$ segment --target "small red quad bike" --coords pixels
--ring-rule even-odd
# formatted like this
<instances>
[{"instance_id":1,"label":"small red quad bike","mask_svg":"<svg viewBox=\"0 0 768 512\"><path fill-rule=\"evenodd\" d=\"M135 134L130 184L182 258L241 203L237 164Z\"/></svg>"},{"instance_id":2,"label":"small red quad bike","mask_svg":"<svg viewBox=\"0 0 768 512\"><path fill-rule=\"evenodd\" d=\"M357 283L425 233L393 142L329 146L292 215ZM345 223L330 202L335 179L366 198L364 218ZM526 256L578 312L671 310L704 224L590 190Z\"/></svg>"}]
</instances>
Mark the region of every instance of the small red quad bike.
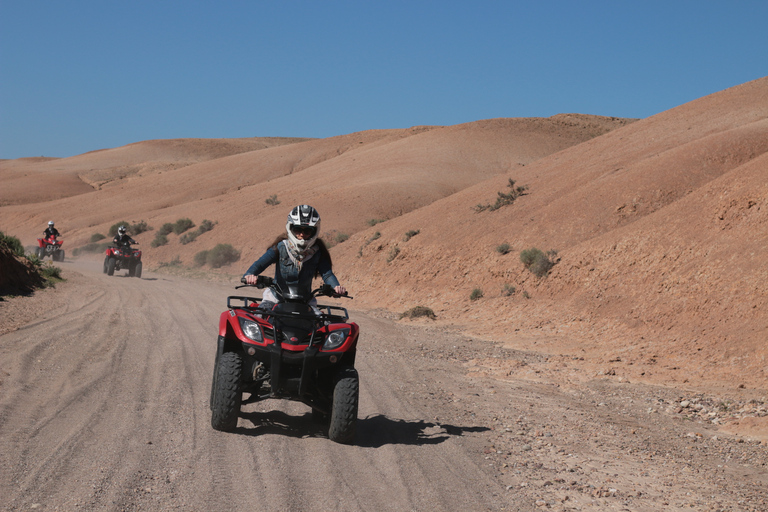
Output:
<instances>
[{"instance_id":1,"label":"small red quad bike","mask_svg":"<svg viewBox=\"0 0 768 512\"><path fill-rule=\"evenodd\" d=\"M210 401L212 428L221 431L233 431L237 426L241 405L272 398L299 401L311 407L313 420L327 426L329 439L344 444L352 443L356 430L359 394L358 374L354 366L360 326L349 320L347 310L341 307L310 304L315 296L339 297L331 286L325 285L311 292L311 296L301 296L297 289L279 290L271 277L259 276L256 288L271 287L282 300L270 310L260 308L261 299L231 295L227 300L228 310L221 314ZM244 392L250 395L243 400Z\"/></svg>"},{"instance_id":2,"label":"small red quad bike","mask_svg":"<svg viewBox=\"0 0 768 512\"><path fill-rule=\"evenodd\" d=\"M128 276L140 278L142 273L141 250L131 247L129 243L119 246L111 246L107 248L102 271L112 277L116 270L128 269Z\"/></svg>"},{"instance_id":3,"label":"small red quad bike","mask_svg":"<svg viewBox=\"0 0 768 512\"><path fill-rule=\"evenodd\" d=\"M65 251L61 247L63 243L63 240L58 240L56 236L51 236L47 238L37 238L39 246L36 250L36 256L42 261L46 256L50 256L53 261L64 261L65 255Z\"/></svg>"}]
</instances>

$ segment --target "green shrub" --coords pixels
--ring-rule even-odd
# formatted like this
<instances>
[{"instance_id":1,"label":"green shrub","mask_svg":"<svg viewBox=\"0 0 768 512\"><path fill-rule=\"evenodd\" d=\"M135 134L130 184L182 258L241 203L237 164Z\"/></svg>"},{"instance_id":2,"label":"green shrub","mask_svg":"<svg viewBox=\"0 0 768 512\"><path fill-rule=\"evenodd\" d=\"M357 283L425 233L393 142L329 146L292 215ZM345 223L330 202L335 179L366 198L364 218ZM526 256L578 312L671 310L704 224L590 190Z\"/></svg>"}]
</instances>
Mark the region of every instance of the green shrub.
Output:
<instances>
[{"instance_id":1,"label":"green shrub","mask_svg":"<svg viewBox=\"0 0 768 512\"><path fill-rule=\"evenodd\" d=\"M215 224L215 223L209 220L205 219L201 223L198 229L199 234L201 234L210 231L214 228Z\"/></svg>"},{"instance_id":2,"label":"green shrub","mask_svg":"<svg viewBox=\"0 0 768 512\"><path fill-rule=\"evenodd\" d=\"M412 237L419 234L421 230L409 230L409 231L405 233L403 241L405 242L409 241Z\"/></svg>"},{"instance_id":3,"label":"green shrub","mask_svg":"<svg viewBox=\"0 0 768 512\"><path fill-rule=\"evenodd\" d=\"M335 235L334 239L335 243L342 243L349 239L349 235L348 235L344 233L339 233Z\"/></svg>"},{"instance_id":4,"label":"green shrub","mask_svg":"<svg viewBox=\"0 0 768 512\"><path fill-rule=\"evenodd\" d=\"M473 289L470 295L470 300L475 301L483 297L483 293L481 289L477 288L476 288L474 289Z\"/></svg>"},{"instance_id":5,"label":"green shrub","mask_svg":"<svg viewBox=\"0 0 768 512\"><path fill-rule=\"evenodd\" d=\"M492 205L488 204L484 205L479 204L474 207L475 212L481 212L485 210L494 211L504 206L512 204L519 196L525 195L528 186L521 186L515 187L515 180L509 179L507 187L511 189L510 192L506 193L499 191L497 194L496 202Z\"/></svg>"},{"instance_id":6,"label":"green shrub","mask_svg":"<svg viewBox=\"0 0 768 512\"><path fill-rule=\"evenodd\" d=\"M505 283L504 287L501 292L502 296L509 296L513 295L516 291L515 287Z\"/></svg>"},{"instance_id":7,"label":"green shrub","mask_svg":"<svg viewBox=\"0 0 768 512\"><path fill-rule=\"evenodd\" d=\"M199 252L194 255L193 260L193 264L197 267L201 267L206 264L208 256L209 251L205 250Z\"/></svg>"},{"instance_id":8,"label":"green shrub","mask_svg":"<svg viewBox=\"0 0 768 512\"><path fill-rule=\"evenodd\" d=\"M106 236L100 233L95 233L91 235L90 239L90 243L95 243L106 238Z\"/></svg>"},{"instance_id":9,"label":"green shrub","mask_svg":"<svg viewBox=\"0 0 768 512\"><path fill-rule=\"evenodd\" d=\"M265 203L272 206L275 206L280 204L280 202L277 197L277 195L271 195L270 197L265 200Z\"/></svg>"},{"instance_id":10,"label":"green shrub","mask_svg":"<svg viewBox=\"0 0 768 512\"><path fill-rule=\"evenodd\" d=\"M236 261L240 259L240 252L235 249L229 244L217 244L214 248L208 251L206 258L206 263L213 268L218 268Z\"/></svg>"},{"instance_id":11,"label":"green shrub","mask_svg":"<svg viewBox=\"0 0 768 512\"><path fill-rule=\"evenodd\" d=\"M551 250L545 253L537 248L523 250L520 254L520 259L526 268L539 278L547 275L556 262L554 259L557 253L555 250Z\"/></svg>"},{"instance_id":12,"label":"green shrub","mask_svg":"<svg viewBox=\"0 0 768 512\"><path fill-rule=\"evenodd\" d=\"M168 243L168 239L166 234L159 232L158 232L155 237L153 241L151 242L150 246L154 248L165 245Z\"/></svg>"},{"instance_id":13,"label":"green shrub","mask_svg":"<svg viewBox=\"0 0 768 512\"><path fill-rule=\"evenodd\" d=\"M45 281L45 287L55 287L56 283L64 281L61 275L61 269L49 263L40 267L40 273Z\"/></svg>"},{"instance_id":14,"label":"green shrub","mask_svg":"<svg viewBox=\"0 0 768 512\"><path fill-rule=\"evenodd\" d=\"M194 241L197 237L199 233L199 229L198 231L193 231L183 234L180 238L179 240L183 246Z\"/></svg>"},{"instance_id":15,"label":"green shrub","mask_svg":"<svg viewBox=\"0 0 768 512\"><path fill-rule=\"evenodd\" d=\"M368 225L372 227L379 223L385 222L385 219L369 219L367 222Z\"/></svg>"},{"instance_id":16,"label":"green shrub","mask_svg":"<svg viewBox=\"0 0 768 512\"><path fill-rule=\"evenodd\" d=\"M432 309L424 306L415 306L400 315L399 319L406 318L411 318L426 317L433 320L436 319L436 316Z\"/></svg>"},{"instance_id":17,"label":"green shrub","mask_svg":"<svg viewBox=\"0 0 768 512\"><path fill-rule=\"evenodd\" d=\"M196 226L191 219L187 218L182 218L177 220L173 226L173 232L178 235Z\"/></svg>"},{"instance_id":18,"label":"green shrub","mask_svg":"<svg viewBox=\"0 0 768 512\"><path fill-rule=\"evenodd\" d=\"M158 230L157 235L167 235L173 232L174 230L174 224L170 223L166 223Z\"/></svg>"},{"instance_id":19,"label":"green shrub","mask_svg":"<svg viewBox=\"0 0 768 512\"><path fill-rule=\"evenodd\" d=\"M509 244L507 243L503 243L496 247L496 251L501 254L505 255L509 253L511 249Z\"/></svg>"},{"instance_id":20,"label":"green shrub","mask_svg":"<svg viewBox=\"0 0 768 512\"><path fill-rule=\"evenodd\" d=\"M132 224L128 229L132 235L137 235L142 233L148 231L152 230L153 228L149 226L146 222L142 220L140 222Z\"/></svg>"},{"instance_id":21,"label":"green shrub","mask_svg":"<svg viewBox=\"0 0 768 512\"><path fill-rule=\"evenodd\" d=\"M0 231L0 244L10 250L15 254L20 257L24 257L24 248L20 240L16 237L10 235L6 235Z\"/></svg>"}]
</instances>

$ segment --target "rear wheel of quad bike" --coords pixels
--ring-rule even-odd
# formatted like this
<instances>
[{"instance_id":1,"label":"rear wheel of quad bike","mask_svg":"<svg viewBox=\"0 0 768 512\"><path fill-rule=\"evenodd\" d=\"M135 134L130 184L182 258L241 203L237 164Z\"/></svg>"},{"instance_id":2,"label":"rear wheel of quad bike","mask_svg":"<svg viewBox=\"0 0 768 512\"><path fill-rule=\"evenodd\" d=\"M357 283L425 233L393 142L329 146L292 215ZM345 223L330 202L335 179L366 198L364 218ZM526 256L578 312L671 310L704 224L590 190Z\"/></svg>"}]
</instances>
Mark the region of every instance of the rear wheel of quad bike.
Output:
<instances>
[{"instance_id":1,"label":"rear wheel of quad bike","mask_svg":"<svg viewBox=\"0 0 768 512\"><path fill-rule=\"evenodd\" d=\"M134 277L141 278L142 272L142 264L143 263L139 262L135 265L134 270Z\"/></svg>"},{"instance_id":2,"label":"rear wheel of quad bike","mask_svg":"<svg viewBox=\"0 0 768 512\"><path fill-rule=\"evenodd\" d=\"M103 266L103 273L105 273L105 275L108 271L108 263L109 257L105 257L104 263Z\"/></svg>"},{"instance_id":3,"label":"rear wheel of quad bike","mask_svg":"<svg viewBox=\"0 0 768 512\"><path fill-rule=\"evenodd\" d=\"M41 261L43 258L43 249L39 247L37 248L36 249L36 255Z\"/></svg>"},{"instance_id":4,"label":"rear wheel of quad bike","mask_svg":"<svg viewBox=\"0 0 768 512\"><path fill-rule=\"evenodd\" d=\"M346 368L341 370L337 376L333 394L333 399L328 438L337 443L350 444L354 438L356 429L359 395L359 378L357 372L354 368Z\"/></svg>"},{"instance_id":5,"label":"rear wheel of quad bike","mask_svg":"<svg viewBox=\"0 0 768 512\"><path fill-rule=\"evenodd\" d=\"M212 412L211 425L216 430L228 432L236 428L242 400L242 392L240 386L242 366L242 356L234 352L227 352L220 355L213 383L213 392L211 408Z\"/></svg>"},{"instance_id":6,"label":"rear wheel of quad bike","mask_svg":"<svg viewBox=\"0 0 768 512\"><path fill-rule=\"evenodd\" d=\"M116 259L113 257L109 257L107 263L107 273L109 276L113 276L114 274L116 263Z\"/></svg>"}]
</instances>

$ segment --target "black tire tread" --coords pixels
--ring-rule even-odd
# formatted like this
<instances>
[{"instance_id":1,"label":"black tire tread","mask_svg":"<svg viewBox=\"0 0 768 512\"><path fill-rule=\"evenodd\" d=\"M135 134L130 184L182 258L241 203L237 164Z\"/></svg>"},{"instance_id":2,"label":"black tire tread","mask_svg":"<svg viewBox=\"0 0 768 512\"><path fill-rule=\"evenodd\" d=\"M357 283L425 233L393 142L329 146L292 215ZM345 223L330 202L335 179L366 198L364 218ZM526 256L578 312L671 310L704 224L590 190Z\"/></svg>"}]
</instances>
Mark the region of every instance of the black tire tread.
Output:
<instances>
[{"instance_id":1,"label":"black tire tread","mask_svg":"<svg viewBox=\"0 0 768 512\"><path fill-rule=\"evenodd\" d=\"M356 431L357 418L359 399L359 378L355 368L347 368L340 371L336 379L333 395L333 401L328 436L332 441L343 444L349 444L353 441Z\"/></svg>"},{"instance_id":2,"label":"black tire tread","mask_svg":"<svg viewBox=\"0 0 768 512\"><path fill-rule=\"evenodd\" d=\"M212 413L211 424L215 430L229 432L236 429L242 400L242 392L240 387L242 367L242 356L234 352L227 352L220 355L213 384L211 409Z\"/></svg>"}]
</instances>

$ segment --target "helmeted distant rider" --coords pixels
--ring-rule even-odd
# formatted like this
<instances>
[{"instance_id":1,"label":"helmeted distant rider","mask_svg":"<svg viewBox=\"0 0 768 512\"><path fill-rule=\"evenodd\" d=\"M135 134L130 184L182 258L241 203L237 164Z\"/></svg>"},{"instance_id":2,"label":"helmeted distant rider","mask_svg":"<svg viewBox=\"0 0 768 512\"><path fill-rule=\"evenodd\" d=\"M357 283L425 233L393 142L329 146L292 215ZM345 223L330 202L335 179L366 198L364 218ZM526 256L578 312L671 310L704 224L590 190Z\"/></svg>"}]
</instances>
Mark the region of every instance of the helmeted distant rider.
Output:
<instances>
[{"instance_id":1,"label":"helmeted distant rider","mask_svg":"<svg viewBox=\"0 0 768 512\"><path fill-rule=\"evenodd\" d=\"M315 276L321 277L324 283L332 286L337 294L346 296L346 288L341 285L333 272L331 256L322 240L318 238L320 227L320 216L316 209L308 205L300 205L293 208L289 214L285 226L286 234L278 236L262 256L251 265L244 275L247 284L256 285L258 276L272 264L276 264L275 273L275 284L279 289L286 290L288 285L297 286L303 296L310 296L312 281ZM273 289L269 288L264 291L261 307L270 310L280 299Z\"/></svg>"},{"instance_id":2,"label":"helmeted distant rider","mask_svg":"<svg viewBox=\"0 0 768 512\"><path fill-rule=\"evenodd\" d=\"M118 246L127 246L137 243L127 234L127 230L125 226L119 226L117 235L113 239L113 243Z\"/></svg>"},{"instance_id":3,"label":"helmeted distant rider","mask_svg":"<svg viewBox=\"0 0 768 512\"><path fill-rule=\"evenodd\" d=\"M60 235L59 231L54 227L54 221L50 221L48 222L48 226L44 231L44 239L47 240L51 237L56 237L57 239Z\"/></svg>"}]
</instances>

